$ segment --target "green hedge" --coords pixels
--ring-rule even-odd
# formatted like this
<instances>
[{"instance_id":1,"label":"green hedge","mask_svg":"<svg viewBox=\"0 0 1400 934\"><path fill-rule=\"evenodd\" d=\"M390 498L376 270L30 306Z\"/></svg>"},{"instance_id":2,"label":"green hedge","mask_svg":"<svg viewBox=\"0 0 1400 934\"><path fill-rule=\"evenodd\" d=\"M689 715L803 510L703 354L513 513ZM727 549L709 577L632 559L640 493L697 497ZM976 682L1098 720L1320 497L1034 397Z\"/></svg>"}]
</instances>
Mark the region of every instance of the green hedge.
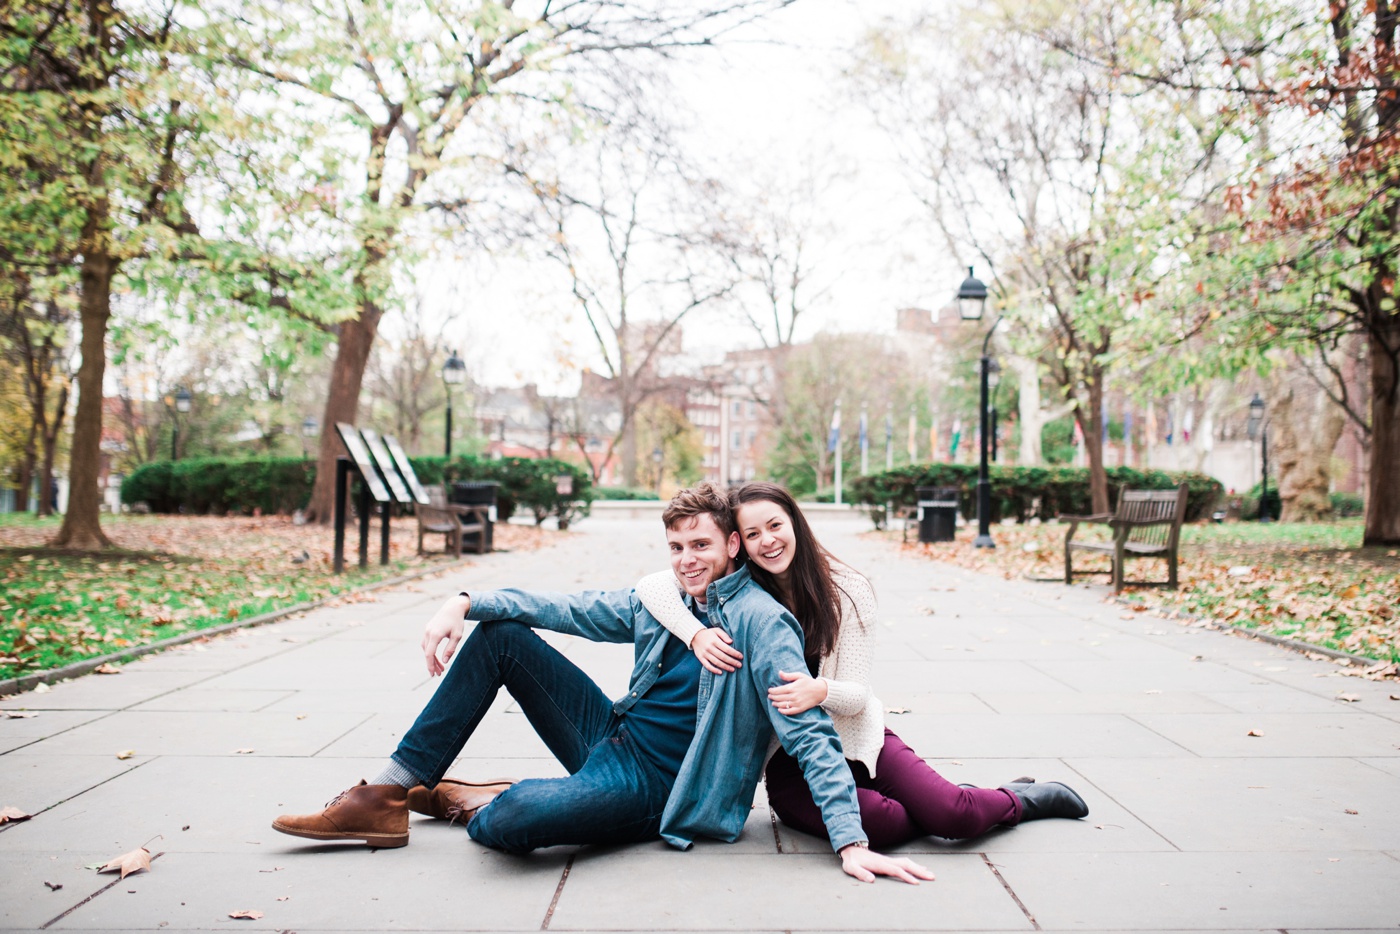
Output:
<instances>
[{"instance_id":1,"label":"green hedge","mask_svg":"<svg viewBox=\"0 0 1400 934\"><path fill-rule=\"evenodd\" d=\"M582 467L555 459L506 458L486 459L461 454L449 462L442 456L411 458L414 469L423 483L450 483L458 481L497 482L497 511L500 522L509 519L518 507L530 510L538 525L552 514L563 529L574 519L587 514L595 494L591 474ZM559 495L555 478L560 475L573 476L573 493Z\"/></svg>"},{"instance_id":2,"label":"green hedge","mask_svg":"<svg viewBox=\"0 0 1400 934\"><path fill-rule=\"evenodd\" d=\"M626 501L656 501L661 499L654 490L638 488L620 487L608 487L600 486L594 488L595 500Z\"/></svg>"},{"instance_id":3,"label":"green hedge","mask_svg":"<svg viewBox=\"0 0 1400 934\"><path fill-rule=\"evenodd\" d=\"M308 503L316 474L315 461L292 458L201 458L151 463L135 470L122 484L122 501L130 506L144 502L153 513L209 513L290 513ZM533 511L537 524L553 514L563 529L577 516L586 515L593 495L590 473L583 468L557 460L514 458L487 460L461 455L448 463L444 457L410 458L415 472L424 485L460 481L489 481L497 483L497 513L499 521L507 521L518 506ZM566 473L574 478L572 495L559 495L554 477Z\"/></svg>"},{"instance_id":4,"label":"green hedge","mask_svg":"<svg viewBox=\"0 0 1400 934\"><path fill-rule=\"evenodd\" d=\"M1088 468L992 466L989 471L993 522L1012 516L1022 523L1033 517L1048 521L1062 514L1091 514ZM975 499L978 470L976 465L937 463L907 466L859 478L849 485L854 501L878 508L890 502L897 506L914 506L917 486L957 487L963 515L973 515L976 511ZM1125 484L1132 489L1171 489L1185 481L1188 486L1187 522L1206 518L1223 492L1223 486L1214 478L1198 473L1143 470L1126 467L1108 468L1110 508L1115 508L1119 488Z\"/></svg>"},{"instance_id":5,"label":"green hedge","mask_svg":"<svg viewBox=\"0 0 1400 934\"><path fill-rule=\"evenodd\" d=\"M122 501L127 504L146 503L151 511L162 513L184 512L195 514L235 512L250 514L255 510L265 513L288 513L304 506L309 499L315 476L315 462L306 459L266 457L241 459L221 458L194 458L171 462L155 462L139 468L124 480L121 491Z\"/></svg>"}]
</instances>

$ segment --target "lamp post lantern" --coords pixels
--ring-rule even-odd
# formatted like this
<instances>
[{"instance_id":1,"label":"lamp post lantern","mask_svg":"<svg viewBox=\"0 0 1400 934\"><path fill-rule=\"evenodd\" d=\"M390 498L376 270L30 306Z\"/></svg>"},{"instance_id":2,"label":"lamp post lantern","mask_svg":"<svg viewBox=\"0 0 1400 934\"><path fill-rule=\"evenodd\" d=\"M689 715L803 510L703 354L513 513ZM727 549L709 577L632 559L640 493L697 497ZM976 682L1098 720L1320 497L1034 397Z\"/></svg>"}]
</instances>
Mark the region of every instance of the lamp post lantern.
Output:
<instances>
[{"instance_id":1,"label":"lamp post lantern","mask_svg":"<svg viewBox=\"0 0 1400 934\"><path fill-rule=\"evenodd\" d=\"M1266 404L1257 392L1249 404L1249 412L1247 430L1250 440L1259 440L1261 444L1261 459L1262 463L1261 480L1261 490L1258 522L1267 523L1272 521L1268 504L1268 450L1267 427L1265 420Z\"/></svg>"},{"instance_id":2,"label":"lamp post lantern","mask_svg":"<svg viewBox=\"0 0 1400 934\"><path fill-rule=\"evenodd\" d=\"M178 388L174 396L175 415L173 419L171 450L171 461L178 460L179 415L190 413L192 405L192 394L183 386Z\"/></svg>"},{"instance_id":3,"label":"lamp post lantern","mask_svg":"<svg viewBox=\"0 0 1400 934\"><path fill-rule=\"evenodd\" d=\"M989 340L1002 318L998 317L984 337L980 362L980 455L977 488L978 520L978 534L973 543L975 548L994 548L995 544L990 534L990 511L989 449L990 431L989 392L993 364L989 356ZM974 276L973 268L968 266L968 275L959 288L956 297L962 320L975 321L983 318L988 292L985 284Z\"/></svg>"},{"instance_id":4,"label":"lamp post lantern","mask_svg":"<svg viewBox=\"0 0 1400 934\"><path fill-rule=\"evenodd\" d=\"M301 430L303 454L303 459L307 459L307 441L311 438L316 437L319 431L319 421L314 415L307 415L303 420L301 424Z\"/></svg>"},{"instance_id":5,"label":"lamp post lantern","mask_svg":"<svg viewBox=\"0 0 1400 934\"><path fill-rule=\"evenodd\" d=\"M453 387L464 384L466 377L466 365L454 349L440 371L446 392L446 419L444 452L447 459L451 459L452 431L452 409Z\"/></svg>"},{"instance_id":6,"label":"lamp post lantern","mask_svg":"<svg viewBox=\"0 0 1400 934\"><path fill-rule=\"evenodd\" d=\"M664 455L661 446L656 446L653 450L651 455L655 470L657 494L660 495L662 483L662 474Z\"/></svg>"}]
</instances>

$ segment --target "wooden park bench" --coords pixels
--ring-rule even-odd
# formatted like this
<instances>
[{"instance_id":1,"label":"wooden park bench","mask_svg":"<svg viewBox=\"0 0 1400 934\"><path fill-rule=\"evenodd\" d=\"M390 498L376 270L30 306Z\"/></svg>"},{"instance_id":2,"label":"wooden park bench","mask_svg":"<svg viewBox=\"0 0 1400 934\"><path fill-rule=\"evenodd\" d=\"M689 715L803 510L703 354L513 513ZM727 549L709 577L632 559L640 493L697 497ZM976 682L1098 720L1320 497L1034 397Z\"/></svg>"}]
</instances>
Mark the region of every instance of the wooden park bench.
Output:
<instances>
[{"instance_id":1,"label":"wooden park bench","mask_svg":"<svg viewBox=\"0 0 1400 934\"><path fill-rule=\"evenodd\" d=\"M1073 583L1072 555L1076 551L1111 555L1113 590L1115 594L1122 591L1124 584L1124 565L1127 560L1138 558L1166 558L1168 571L1168 581L1145 581L1133 583L1162 584L1175 589L1178 585L1178 551L1180 530L1186 514L1188 491L1185 483L1173 491L1130 490L1125 487L1120 492L1116 512L1112 514L1085 516L1060 516L1060 520L1070 524L1065 536L1065 584ZM1079 524L1106 523L1112 530L1112 541L1073 541Z\"/></svg>"},{"instance_id":2,"label":"wooden park bench","mask_svg":"<svg viewBox=\"0 0 1400 934\"><path fill-rule=\"evenodd\" d=\"M426 534L444 534L446 550L460 557L468 536L473 536L476 554L484 554L487 548L488 538L487 530L490 519L490 507L483 505L459 505L449 503L443 486L426 486L429 503L416 505L419 529L418 552L423 554L423 539Z\"/></svg>"}]
</instances>

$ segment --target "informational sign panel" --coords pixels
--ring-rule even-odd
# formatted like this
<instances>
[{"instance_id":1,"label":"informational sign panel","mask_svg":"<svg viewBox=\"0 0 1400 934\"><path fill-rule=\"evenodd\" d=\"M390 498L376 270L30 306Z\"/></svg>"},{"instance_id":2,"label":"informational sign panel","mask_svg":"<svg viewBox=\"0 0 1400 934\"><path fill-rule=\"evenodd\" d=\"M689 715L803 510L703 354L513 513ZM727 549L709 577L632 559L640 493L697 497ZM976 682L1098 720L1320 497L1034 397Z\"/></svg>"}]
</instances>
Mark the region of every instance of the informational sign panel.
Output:
<instances>
[{"instance_id":1,"label":"informational sign panel","mask_svg":"<svg viewBox=\"0 0 1400 934\"><path fill-rule=\"evenodd\" d=\"M406 504L414 501L408 488L402 479L391 455L384 443L373 429L363 428L360 432L366 445L384 477L394 497L398 502Z\"/></svg>"},{"instance_id":2,"label":"informational sign panel","mask_svg":"<svg viewBox=\"0 0 1400 934\"><path fill-rule=\"evenodd\" d=\"M392 436L384 436L383 441L391 453L400 473L410 489L416 502L423 505L428 505L430 501L426 490L418 479L406 453L396 438Z\"/></svg>"},{"instance_id":3,"label":"informational sign panel","mask_svg":"<svg viewBox=\"0 0 1400 934\"><path fill-rule=\"evenodd\" d=\"M375 466L371 455L354 427L344 423L337 423L336 427L349 454L356 465L371 495L377 502L386 503L391 501L391 495L381 479Z\"/></svg>"}]
</instances>

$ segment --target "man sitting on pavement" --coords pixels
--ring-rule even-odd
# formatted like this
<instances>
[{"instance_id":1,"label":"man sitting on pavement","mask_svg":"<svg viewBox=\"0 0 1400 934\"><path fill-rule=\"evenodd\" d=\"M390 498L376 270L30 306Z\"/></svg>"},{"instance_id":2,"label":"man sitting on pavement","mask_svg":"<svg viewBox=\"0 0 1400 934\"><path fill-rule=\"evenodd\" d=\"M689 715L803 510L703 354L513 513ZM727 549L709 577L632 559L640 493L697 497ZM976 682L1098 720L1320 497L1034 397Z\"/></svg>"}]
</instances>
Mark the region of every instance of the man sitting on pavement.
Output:
<instances>
[{"instance_id":1,"label":"man sitting on pavement","mask_svg":"<svg viewBox=\"0 0 1400 934\"><path fill-rule=\"evenodd\" d=\"M378 777L348 789L317 814L278 817L274 830L317 840L352 839L387 848L408 843L409 810L462 822L473 839L516 854L551 845L624 843L661 838L684 850L700 835L732 843L743 829L772 736L800 763L845 872L865 882L885 874L913 883L934 876L919 864L871 852L862 830L853 781L829 718L819 706L792 718L774 711L766 691L782 683L777 673L804 669L802 631L796 620L751 579L747 568L735 566L740 542L724 493L709 483L676 494L663 514L673 569L700 621L725 630L748 663L734 673L715 675L704 669L688 648L649 614L631 590L557 595L509 589L452 597L428 622L422 644L429 672L445 678ZM568 778L474 783L444 776L504 685L548 747L570 773ZM586 674L532 631L532 626L605 642L633 642L635 662L626 695L612 702ZM482 620L462 643L466 618Z\"/></svg>"}]
</instances>

